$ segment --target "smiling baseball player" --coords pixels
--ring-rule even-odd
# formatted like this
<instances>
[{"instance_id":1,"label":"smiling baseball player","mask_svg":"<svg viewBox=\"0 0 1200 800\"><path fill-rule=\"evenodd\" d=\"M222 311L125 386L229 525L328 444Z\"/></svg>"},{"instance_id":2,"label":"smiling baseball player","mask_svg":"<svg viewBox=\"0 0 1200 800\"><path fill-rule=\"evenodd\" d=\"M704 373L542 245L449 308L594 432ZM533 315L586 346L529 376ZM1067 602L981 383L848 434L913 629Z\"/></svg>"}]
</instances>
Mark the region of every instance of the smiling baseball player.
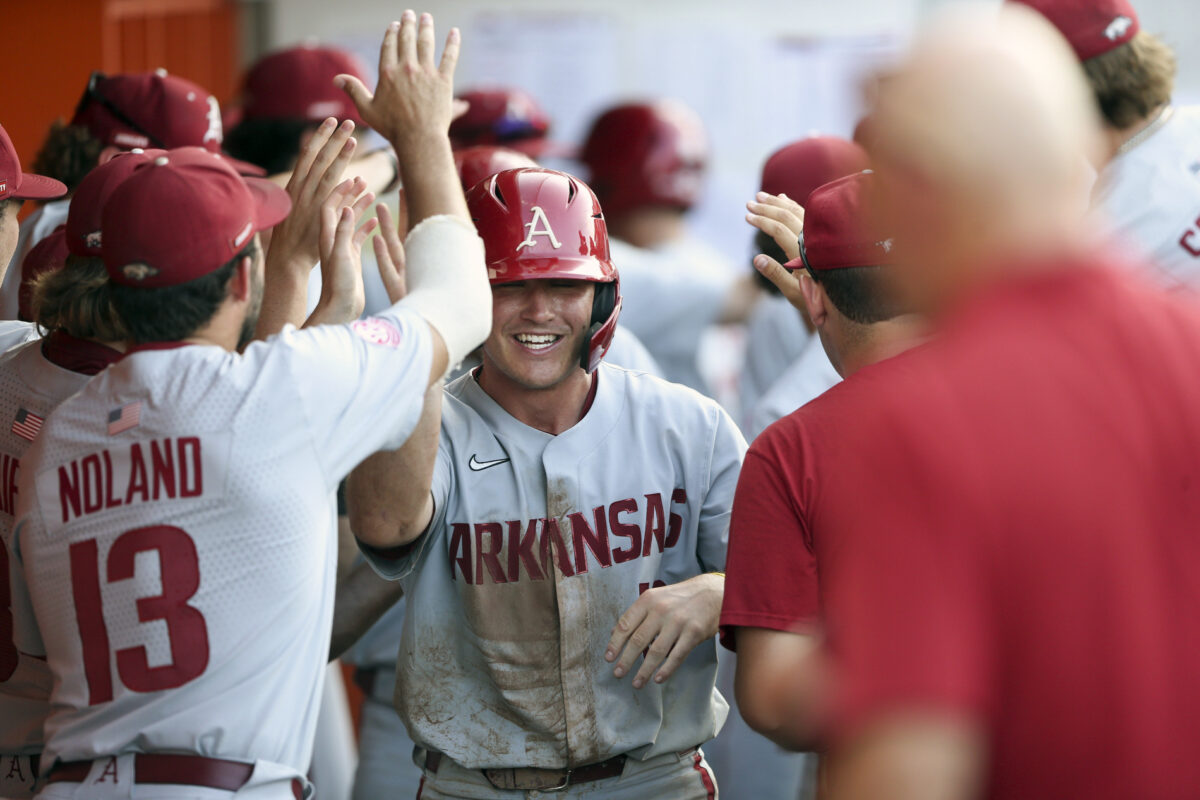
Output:
<instances>
[{"instance_id":1,"label":"smiling baseball player","mask_svg":"<svg viewBox=\"0 0 1200 800\"><path fill-rule=\"evenodd\" d=\"M261 295L262 265L255 233L280 221L290 204L282 189L243 179L215 155L193 149L171 152L138 169L110 196L103 213L103 258L113 285L113 303L137 347L54 411L28 454L20 476L14 556L22 564L54 682L38 797L295 797L312 792L304 784L328 646L335 560L333 489L351 466L376 448L401 445L418 420L426 388L486 335L491 311L479 240L467 219L446 136L459 35L451 31L440 67L435 64L432 19L407 13L388 29L381 52L381 81L374 97L357 81L347 86L366 119L395 142L412 203L407 270L412 290L403 301L367 322L292 330L232 353L252 329ZM330 255L357 263L352 209L343 209Z\"/></svg>"},{"instance_id":2,"label":"smiling baseball player","mask_svg":"<svg viewBox=\"0 0 1200 800\"><path fill-rule=\"evenodd\" d=\"M559 788L571 796L712 798L716 786L698 747L718 731L728 707L716 691L715 608L723 592L723 568L732 495L745 445L733 422L715 403L684 387L602 363L620 308L620 291L599 203L586 185L564 173L527 169L502 172L469 192L469 209L484 239L494 296L494 322L480 368L450 384L445 391L441 438L414 436L404 450L376 455L354 472L348 485L352 524L359 537L381 529L411 541L405 550L388 553L364 549L382 575L401 580L409 601L397 664L396 706L418 748L414 758L424 770L423 797L510 797ZM433 468L433 493L412 492L413 475Z\"/></svg>"}]
</instances>

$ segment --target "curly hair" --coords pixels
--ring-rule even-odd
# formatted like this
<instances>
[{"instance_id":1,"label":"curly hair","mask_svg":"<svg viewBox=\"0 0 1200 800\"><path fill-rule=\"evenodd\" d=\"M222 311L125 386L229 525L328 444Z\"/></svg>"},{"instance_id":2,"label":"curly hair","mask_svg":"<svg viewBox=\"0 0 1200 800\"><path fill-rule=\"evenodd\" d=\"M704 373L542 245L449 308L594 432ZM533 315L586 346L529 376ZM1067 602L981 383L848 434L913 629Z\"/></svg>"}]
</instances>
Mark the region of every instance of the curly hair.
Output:
<instances>
[{"instance_id":1,"label":"curly hair","mask_svg":"<svg viewBox=\"0 0 1200 800\"><path fill-rule=\"evenodd\" d=\"M80 181L97 165L103 144L93 136L86 127L67 124L60 119L52 123L45 140L32 165L33 171L60 181L65 184L70 192L74 191Z\"/></svg>"},{"instance_id":2,"label":"curly hair","mask_svg":"<svg viewBox=\"0 0 1200 800\"><path fill-rule=\"evenodd\" d=\"M42 274L35 279L32 288L34 321L45 331L60 330L77 338L111 342L123 341L129 338L125 327L112 304L110 283L107 272L101 259L70 255L61 269Z\"/></svg>"},{"instance_id":3,"label":"curly hair","mask_svg":"<svg viewBox=\"0 0 1200 800\"><path fill-rule=\"evenodd\" d=\"M1171 48L1158 38L1141 30L1128 42L1108 52L1084 61L1083 67L1107 124L1118 130L1126 129L1144 120L1157 108L1170 101L1177 69L1176 58Z\"/></svg>"}]
</instances>

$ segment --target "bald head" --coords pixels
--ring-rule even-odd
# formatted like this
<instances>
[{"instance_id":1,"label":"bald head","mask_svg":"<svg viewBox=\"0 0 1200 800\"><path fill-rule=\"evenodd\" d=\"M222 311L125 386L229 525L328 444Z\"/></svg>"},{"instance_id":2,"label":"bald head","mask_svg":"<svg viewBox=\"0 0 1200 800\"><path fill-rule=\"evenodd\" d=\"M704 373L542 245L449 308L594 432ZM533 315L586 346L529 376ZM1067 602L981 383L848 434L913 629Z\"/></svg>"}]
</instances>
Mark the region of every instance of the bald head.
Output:
<instances>
[{"instance_id":1,"label":"bald head","mask_svg":"<svg viewBox=\"0 0 1200 800\"><path fill-rule=\"evenodd\" d=\"M977 7L957 8L939 18L917 38L908 59L881 84L875 117L880 134L872 153L886 188L888 210L898 231L903 232L918 289L926 290L932 303L942 301L977 275L971 274L1015 250L1062 248L1075 235L1086 204L1087 160L1099 147L1099 126L1093 99L1073 52L1055 29L1040 16L1022 6L1006 6L999 11Z\"/></svg>"}]
</instances>

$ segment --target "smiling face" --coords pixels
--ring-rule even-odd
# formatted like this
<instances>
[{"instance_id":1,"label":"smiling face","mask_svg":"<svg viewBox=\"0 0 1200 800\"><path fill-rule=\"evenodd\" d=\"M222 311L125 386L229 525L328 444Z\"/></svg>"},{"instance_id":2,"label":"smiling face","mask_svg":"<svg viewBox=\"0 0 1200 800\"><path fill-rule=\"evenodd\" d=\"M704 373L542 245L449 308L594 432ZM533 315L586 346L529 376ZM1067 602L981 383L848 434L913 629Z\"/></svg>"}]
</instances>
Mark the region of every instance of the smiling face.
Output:
<instances>
[{"instance_id":1,"label":"smiling face","mask_svg":"<svg viewBox=\"0 0 1200 800\"><path fill-rule=\"evenodd\" d=\"M588 338L594 290L593 283L577 280L549 280L539 279L493 286L493 328L484 346L485 372L493 368L514 384L526 390L543 390L553 388L581 370L580 359Z\"/></svg>"}]
</instances>

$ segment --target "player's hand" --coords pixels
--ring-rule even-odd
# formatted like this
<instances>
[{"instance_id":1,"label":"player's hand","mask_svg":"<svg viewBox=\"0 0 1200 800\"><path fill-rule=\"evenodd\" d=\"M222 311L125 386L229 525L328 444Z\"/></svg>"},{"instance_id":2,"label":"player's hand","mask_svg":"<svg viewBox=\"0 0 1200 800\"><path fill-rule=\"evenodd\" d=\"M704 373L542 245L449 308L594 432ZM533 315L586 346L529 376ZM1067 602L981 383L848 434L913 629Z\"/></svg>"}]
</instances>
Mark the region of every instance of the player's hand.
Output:
<instances>
[{"instance_id":1,"label":"player's hand","mask_svg":"<svg viewBox=\"0 0 1200 800\"><path fill-rule=\"evenodd\" d=\"M747 203L748 213L745 218L747 222L772 238L781 248L790 260L798 257L800 253L798 241L802 232L805 213L803 207L783 194L773 195L760 191L756 196L756 200Z\"/></svg>"},{"instance_id":2,"label":"player's hand","mask_svg":"<svg viewBox=\"0 0 1200 800\"><path fill-rule=\"evenodd\" d=\"M379 235L375 237L373 244L380 275L390 303L395 304L405 297L407 292L405 268L406 264L404 247L398 232L399 228L392 218L390 210L383 202L378 208ZM402 213L404 208L402 200L401 205Z\"/></svg>"},{"instance_id":3,"label":"player's hand","mask_svg":"<svg viewBox=\"0 0 1200 800\"><path fill-rule=\"evenodd\" d=\"M696 645L716 635L724 587L724 577L717 574L705 574L668 586L648 590L623 614L613 631L604 658L610 662L616 661L613 674L619 679L628 674L640 653L646 651L643 663L633 679L633 688L642 688L652 678L655 683L662 683L670 677Z\"/></svg>"},{"instance_id":4,"label":"player's hand","mask_svg":"<svg viewBox=\"0 0 1200 800\"><path fill-rule=\"evenodd\" d=\"M380 49L378 86L373 94L355 77L341 74L334 80L352 99L364 121L393 144L398 153L411 143L429 135L445 137L454 112L453 97L453 78L459 52L460 34L456 27L449 32L440 63L434 63L435 34L432 16L426 13L418 18L412 10L405 10L399 22L390 23Z\"/></svg>"},{"instance_id":5,"label":"player's hand","mask_svg":"<svg viewBox=\"0 0 1200 800\"><path fill-rule=\"evenodd\" d=\"M361 261L361 249L365 240L378 224L377 220L371 219L362 224L358 224L366 210L375 199L369 192L354 205L338 208L335 203L326 203L321 210L320 254L322 275L322 294L317 306L306 325L347 323L361 315L365 302Z\"/></svg>"},{"instance_id":6,"label":"player's hand","mask_svg":"<svg viewBox=\"0 0 1200 800\"><path fill-rule=\"evenodd\" d=\"M778 289L788 302L801 312L808 314L807 304L801 289L802 270L791 271L780 264L774 259L764 254L758 254L753 260L753 266Z\"/></svg>"},{"instance_id":7,"label":"player's hand","mask_svg":"<svg viewBox=\"0 0 1200 800\"><path fill-rule=\"evenodd\" d=\"M356 141L353 137L354 123L348 120L339 126L336 119L328 118L319 126L301 152L286 187L292 202L292 209L287 218L274 228L268 253L268 268L292 268L307 275L320 258L320 236L323 206L331 204L338 209L352 205L365 188L365 183L357 178L342 182L342 176L355 151Z\"/></svg>"}]
</instances>

